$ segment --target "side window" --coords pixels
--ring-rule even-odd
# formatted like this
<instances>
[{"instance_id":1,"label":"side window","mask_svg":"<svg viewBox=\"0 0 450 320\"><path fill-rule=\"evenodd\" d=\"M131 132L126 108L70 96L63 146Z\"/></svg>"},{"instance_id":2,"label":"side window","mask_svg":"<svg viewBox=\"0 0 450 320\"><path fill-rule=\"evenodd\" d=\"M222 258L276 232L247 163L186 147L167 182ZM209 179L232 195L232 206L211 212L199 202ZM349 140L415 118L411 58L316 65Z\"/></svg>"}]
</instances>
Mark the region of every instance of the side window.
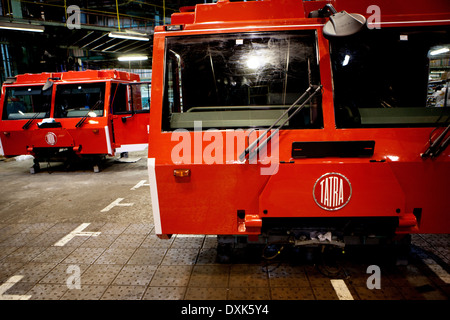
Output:
<instances>
[{"instance_id":1,"label":"side window","mask_svg":"<svg viewBox=\"0 0 450 320\"><path fill-rule=\"evenodd\" d=\"M330 41L331 58L333 74L334 97L336 124L337 128L392 127L412 127L445 125L450 115L450 108L441 108L445 105L438 101L444 101L445 89L447 85L450 46L448 42L450 31L450 27L423 27L421 28L386 28L370 30L356 38L348 39L338 39Z\"/></svg>"},{"instance_id":2,"label":"side window","mask_svg":"<svg viewBox=\"0 0 450 320\"><path fill-rule=\"evenodd\" d=\"M113 83L111 85L111 94L112 108L113 114L118 114L131 112L131 107L128 102L127 95L127 86L123 84Z\"/></svg>"},{"instance_id":3,"label":"side window","mask_svg":"<svg viewBox=\"0 0 450 320\"><path fill-rule=\"evenodd\" d=\"M150 87L151 87L150 83L139 83L121 84L113 83L111 86L111 93L112 109L114 114L134 113L149 112L150 106Z\"/></svg>"},{"instance_id":4,"label":"side window","mask_svg":"<svg viewBox=\"0 0 450 320\"><path fill-rule=\"evenodd\" d=\"M450 95L449 91L450 75L450 43L434 46L429 50L428 55L430 61L427 103L427 107L435 107L440 108L445 107L450 107Z\"/></svg>"},{"instance_id":5,"label":"side window","mask_svg":"<svg viewBox=\"0 0 450 320\"><path fill-rule=\"evenodd\" d=\"M131 94L132 99L132 107L135 113L136 112L149 112L150 108L150 104L151 98L150 100L151 87L150 83L139 83L137 84L130 84L129 86Z\"/></svg>"}]
</instances>

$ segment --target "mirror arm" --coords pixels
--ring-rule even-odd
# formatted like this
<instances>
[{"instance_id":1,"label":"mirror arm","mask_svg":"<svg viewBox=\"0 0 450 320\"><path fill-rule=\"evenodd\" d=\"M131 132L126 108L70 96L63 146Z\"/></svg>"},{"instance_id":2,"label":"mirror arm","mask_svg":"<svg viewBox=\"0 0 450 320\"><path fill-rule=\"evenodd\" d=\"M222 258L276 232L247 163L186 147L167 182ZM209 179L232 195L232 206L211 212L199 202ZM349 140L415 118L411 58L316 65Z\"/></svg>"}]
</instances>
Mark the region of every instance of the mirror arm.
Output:
<instances>
[{"instance_id":1,"label":"mirror arm","mask_svg":"<svg viewBox=\"0 0 450 320\"><path fill-rule=\"evenodd\" d=\"M338 12L337 11L333 6L334 5L328 4L326 4L321 10L321 14L325 16L325 15L328 11L330 14L334 14Z\"/></svg>"}]
</instances>

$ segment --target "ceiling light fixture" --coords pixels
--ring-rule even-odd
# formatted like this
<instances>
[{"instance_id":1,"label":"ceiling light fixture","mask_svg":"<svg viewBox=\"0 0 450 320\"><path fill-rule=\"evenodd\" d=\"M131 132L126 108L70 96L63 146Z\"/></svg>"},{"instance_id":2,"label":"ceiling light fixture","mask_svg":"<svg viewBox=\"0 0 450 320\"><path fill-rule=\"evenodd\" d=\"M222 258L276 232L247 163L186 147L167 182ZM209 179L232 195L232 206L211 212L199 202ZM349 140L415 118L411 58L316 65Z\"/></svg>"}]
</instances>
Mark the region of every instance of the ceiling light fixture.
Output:
<instances>
[{"instance_id":1,"label":"ceiling light fixture","mask_svg":"<svg viewBox=\"0 0 450 320\"><path fill-rule=\"evenodd\" d=\"M4 29L20 31L35 32L44 32L45 29L44 26L30 24L22 23L2 22L0 22L0 29Z\"/></svg>"},{"instance_id":2,"label":"ceiling light fixture","mask_svg":"<svg viewBox=\"0 0 450 320\"><path fill-rule=\"evenodd\" d=\"M109 37L116 38L132 40L144 41L148 41L150 40L147 34L135 32L110 32L108 35Z\"/></svg>"},{"instance_id":3,"label":"ceiling light fixture","mask_svg":"<svg viewBox=\"0 0 450 320\"><path fill-rule=\"evenodd\" d=\"M118 57L118 60L121 61L141 61L148 60L148 57L146 56L140 56L134 55L136 56L122 56Z\"/></svg>"},{"instance_id":4,"label":"ceiling light fixture","mask_svg":"<svg viewBox=\"0 0 450 320\"><path fill-rule=\"evenodd\" d=\"M436 55L444 53L449 52L450 50L449 48L439 48L441 49L434 50L430 52L430 55Z\"/></svg>"}]
</instances>

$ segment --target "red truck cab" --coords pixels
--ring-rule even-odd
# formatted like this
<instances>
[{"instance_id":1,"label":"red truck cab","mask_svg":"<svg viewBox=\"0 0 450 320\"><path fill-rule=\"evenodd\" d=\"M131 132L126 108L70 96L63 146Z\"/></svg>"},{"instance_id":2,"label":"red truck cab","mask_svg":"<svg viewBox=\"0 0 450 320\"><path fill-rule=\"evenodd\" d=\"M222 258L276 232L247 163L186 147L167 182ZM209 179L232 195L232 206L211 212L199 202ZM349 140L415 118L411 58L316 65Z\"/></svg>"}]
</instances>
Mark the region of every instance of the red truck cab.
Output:
<instances>
[{"instance_id":1,"label":"red truck cab","mask_svg":"<svg viewBox=\"0 0 450 320\"><path fill-rule=\"evenodd\" d=\"M88 70L56 73L24 74L7 80L2 87L2 95L0 103L0 155L8 157L26 154L34 155L34 165L30 171L34 172L39 169L39 162L85 158L92 160L94 171L99 171L98 166L103 156L147 149L148 143L150 96L150 82L139 82L139 76L131 73L113 70Z\"/></svg>"}]
</instances>

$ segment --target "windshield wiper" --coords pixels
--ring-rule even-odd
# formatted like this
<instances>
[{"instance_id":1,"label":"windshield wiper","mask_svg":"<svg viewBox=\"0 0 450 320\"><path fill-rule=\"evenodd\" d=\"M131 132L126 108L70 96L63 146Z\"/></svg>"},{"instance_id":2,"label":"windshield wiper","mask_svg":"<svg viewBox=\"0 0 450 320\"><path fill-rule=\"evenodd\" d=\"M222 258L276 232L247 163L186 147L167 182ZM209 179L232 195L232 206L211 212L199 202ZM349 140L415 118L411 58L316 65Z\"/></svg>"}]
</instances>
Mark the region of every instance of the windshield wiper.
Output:
<instances>
[{"instance_id":1,"label":"windshield wiper","mask_svg":"<svg viewBox=\"0 0 450 320\"><path fill-rule=\"evenodd\" d=\"M102 102L102 100L98 100L95 104L86 114L75 126L77 128L81 127L85 121L88 117L90 112L94 111Z\"/></svg>"},{"instance_id":2,"label":"windshield wiper","mask_svg":"<svg viewBox=\"0 0 450 320\"><path fill-rule=\"evenodd\" d=\"M434 158L440 155L441 152L444 151L449 144L450 142L450 136L445 140L444 141L437 149L432 156Z\"/></svg>"},{"instance_id":3,"label":"windshield wiper","mask_svg":"<svg viewBox=\"0 0 450 320\"><path fill-rule=\"evenodd\" d=\"M41 112L39 111L35 113L32 118L31 118L26 122L22 128L23 129L25 130L29 128L32 123L38 116Z\"/></svg>"},{"instance_id":4,"label":"windshield wiper","mask_svg":"<svg viewBox=\"0 0 450 320\"><path fill-rule=\"evenodd\" d=\"M450 141L450 136L446 138L448 139L443 140L450 129L450 123L443 132L436 138L434 142L430 144L429 148L422 154L421 155L422 158L426 158L429 157L434 158L440 155L441 152L445 150Z\"/></svg>"},{"instance_id":5,"label":"windshield wiper","mask_svg":"<svg viewBox=\"0 0 450 320\"><path fill-rule=\"evenodd\" d=\"M295 115L300 111L301 111L306 104L308 102L322 89L322 85L316 86L310 85L302 95L281 115L271 126L250 145L247 147L239 157L239 159L241 162L245 160L247 156L250 161L258 152L261 148L265 146L280 129ZM259 143L260 140L267 135L267 133L281 121L284 117L287 114L294 108L296 107L298 103L304 99L309 93L309 96L281 125L279 125L277 129L260 144Z\"/></svg>"}]
</instances>

